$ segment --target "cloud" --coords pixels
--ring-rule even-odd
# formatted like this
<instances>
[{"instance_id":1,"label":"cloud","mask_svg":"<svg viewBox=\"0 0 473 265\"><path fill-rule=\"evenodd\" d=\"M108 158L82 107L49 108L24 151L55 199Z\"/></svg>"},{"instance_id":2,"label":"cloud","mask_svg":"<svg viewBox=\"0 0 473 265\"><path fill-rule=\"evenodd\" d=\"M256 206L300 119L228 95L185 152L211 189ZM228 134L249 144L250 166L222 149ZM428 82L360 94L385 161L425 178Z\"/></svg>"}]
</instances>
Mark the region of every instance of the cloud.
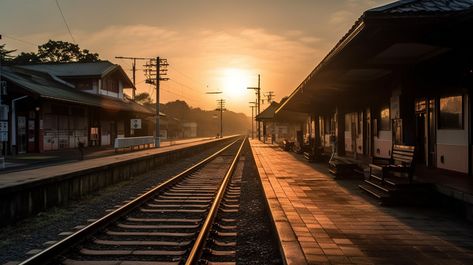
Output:
<instances>
[{"instance_id":1,"label":"cloud","mask_svg":"<svg viewBox=\"0 0 473 265\"><path fill-rule=\"evenodd\" d=\"M175 82L164 82L163 101L178 99L180 95L192 105L207 108L213 108L215 104L214 99L204 95L205 83L211 88L216 88L220 85L218 76L223 68L235 68L242 69L254 76L251 86L256 85L257 74L261 74L265 91L271 90L275 91L278 98L285 96L291 92L306 76L323 56L325 52L319 48L322 40L316 36L308 35L300 31L292 31L277 33L261 28L243 28L221 31L208 29L192 30L177 30L170 28L139 24L123 26L110 26L94 32L78 31L74 33L80 47L99 53L101 58L122 64L125 71L130 68L131 62L123 60L117 60L114 56L152 57L159 56L167 58L171 66L169 73ZM143 74L139 72L137 75L138 91L152 91L143 81ZM246 104L253 99L254 94L250 93L251 99L237 99ZM49 37L37 35L35 39L48 41ZM60 35L58 39L68 40L67 35ZM228 107L232 109L232 101L228 101ZM180 75L176 71L185 74Z\"/></svg>"},{"instance_id":2,"label":"cloud","mask_svg":"<svg viewBox=\"0 0 473 265\"><path fill-rule=\"evenodd\" d=\"M355 15L351 12L346 10L340 10L331 14L328 21L330 25L335 25L339 26L340 25L344 25L348 23L346 22L352 22Z\"/></svg>"}]
</instances>

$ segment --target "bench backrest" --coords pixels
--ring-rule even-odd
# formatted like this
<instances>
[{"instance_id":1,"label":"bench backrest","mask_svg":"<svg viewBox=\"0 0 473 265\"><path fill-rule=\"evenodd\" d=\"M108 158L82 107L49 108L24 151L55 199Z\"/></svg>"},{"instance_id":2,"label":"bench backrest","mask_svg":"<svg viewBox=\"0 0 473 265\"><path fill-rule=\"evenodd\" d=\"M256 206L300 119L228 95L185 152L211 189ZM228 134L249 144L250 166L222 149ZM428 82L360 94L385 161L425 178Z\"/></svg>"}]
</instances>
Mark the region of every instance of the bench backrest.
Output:
<instances>
[{"instance_id":1,"label":"bench backrest","mask_svg":"<svg viewBox=\"0 0 473 265\"><path fill-rule=\"evenodd\" d=\"M392 162L397 165L403 165L408 167L412 167L414 162L415 146L398 145L394 145L392 150L391 159L392 157Z\"/></svg>"},{"instance_id":2,"label":"bench backrest","mask_svg":"<svg viewBox=\"0 0 473 265\"><path fill-rule=\"evenodd\" d=\"M154 136L143 136L139 137L135 137L117 138L115 139L114 148L123 148L140 145L150 144L154 144L155 138L154 140Z\"/></svg>"}]
</instances>

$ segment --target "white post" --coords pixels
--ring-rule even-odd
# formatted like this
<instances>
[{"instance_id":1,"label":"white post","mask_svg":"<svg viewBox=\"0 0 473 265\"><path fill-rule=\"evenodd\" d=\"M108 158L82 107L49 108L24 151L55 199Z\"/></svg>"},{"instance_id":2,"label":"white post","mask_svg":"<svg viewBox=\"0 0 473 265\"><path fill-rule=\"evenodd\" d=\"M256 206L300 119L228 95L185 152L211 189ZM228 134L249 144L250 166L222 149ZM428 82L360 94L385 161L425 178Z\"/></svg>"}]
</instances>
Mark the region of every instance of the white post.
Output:
<instances>
[{"instance_id":1,"label":"white post","mask_svg":"<svg viewBox=\"0 0 473 265\"><path fill-rule=\"evenodd\" d=\"M11 143L12 153L14 148L15 146L16 148L17 141L17 137L16 139L17 134L16 121L16 101L17 101L25 98L29 96L22 96L12 100L12 109L11 128Z\"/></svg>"}]
</instances>

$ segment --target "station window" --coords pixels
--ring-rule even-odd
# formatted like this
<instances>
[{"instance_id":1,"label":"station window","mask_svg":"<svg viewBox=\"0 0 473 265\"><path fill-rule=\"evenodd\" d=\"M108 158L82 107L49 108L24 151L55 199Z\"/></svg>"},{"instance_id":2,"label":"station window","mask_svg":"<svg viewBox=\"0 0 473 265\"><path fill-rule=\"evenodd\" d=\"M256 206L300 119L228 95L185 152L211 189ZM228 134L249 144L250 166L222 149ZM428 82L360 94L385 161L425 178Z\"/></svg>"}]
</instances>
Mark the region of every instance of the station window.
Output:
<instances>
[{"instance_id":1,"label":"station window","mask_svg":"<svg viewBox=\"0 0 473 265\"><path fill-rule=\"evenodd\" d=\"M457 96L452 96L444 97L440 98L439 115L439 129L463 129L463 99L461 95Z\"/></svg>"},{"instance_id":2,"label":"station window","mask_svg":"<svg viewBox=\"0 0 473 265\"><path fill-rule=\"evenodd\" d=\"M98 140L98 137L99 131L98 127L91 127L90 130L90 140Z\"/></svg>"},{"instance_id":3,"label":"station window","mask_svg":"<svg viewBox=\"0 0 473 265\"><path fill-rule=\"evenodd\" d=\"M391 129L390 115L390 111L388 106L387 108L382 109L380 113L380 119L379 130L388 131Z\"/></svg>"}]
</instances>

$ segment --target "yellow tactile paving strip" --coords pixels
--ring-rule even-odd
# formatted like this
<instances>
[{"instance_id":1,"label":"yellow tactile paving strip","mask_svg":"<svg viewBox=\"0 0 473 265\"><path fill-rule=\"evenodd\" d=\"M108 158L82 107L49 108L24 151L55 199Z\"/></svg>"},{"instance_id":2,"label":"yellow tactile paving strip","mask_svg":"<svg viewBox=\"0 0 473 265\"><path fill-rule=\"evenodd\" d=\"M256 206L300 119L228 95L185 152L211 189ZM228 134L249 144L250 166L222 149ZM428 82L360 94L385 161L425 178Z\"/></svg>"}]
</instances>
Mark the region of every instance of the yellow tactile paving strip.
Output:
<instances>
[{"instance_id":1,"label":"yellow tactile paving strip","mask_svg":"<svg viewBox=\"0 0 473 265\"><path fill-rule=\"evenodd\" d=\"M256 141L251 141L252 149L277 231L281 241L281 245L287 264L473 264L473 226L451 215L432 210L408 208L385 208L378 206L356 189L356 185L341 181L337 182L329 176L321 165L313 166L302 160L292 153L284 152L273 146L266 145Z\"/></svg>"}]
</instances>

